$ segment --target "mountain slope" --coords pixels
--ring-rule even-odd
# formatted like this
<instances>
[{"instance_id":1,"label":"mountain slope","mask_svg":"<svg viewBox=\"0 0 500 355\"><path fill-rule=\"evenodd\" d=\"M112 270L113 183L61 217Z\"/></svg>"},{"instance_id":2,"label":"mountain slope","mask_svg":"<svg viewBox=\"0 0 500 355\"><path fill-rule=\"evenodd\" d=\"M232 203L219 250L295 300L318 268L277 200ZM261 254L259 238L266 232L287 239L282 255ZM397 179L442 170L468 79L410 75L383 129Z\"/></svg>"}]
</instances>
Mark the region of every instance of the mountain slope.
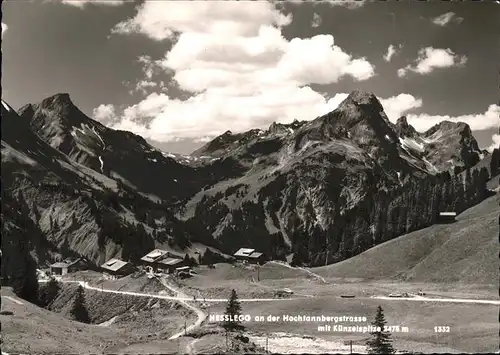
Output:
<instances>
[{"instance_id":1,"label":"mountain slope","mask_svg":"<svg viewBox=\"0 0 500 355\"><path fill-rule=\"evenodd\" d=\"M346 259L384 241L432 224L439 208L462 208L485 197L484 174L474 180L475 186L463 186L463 182L442 173L429 159L437 164L441 156L450 157L461 143L463 151L474 150L474 140L462 126L444 124L430 130L427 136L417 133L403 118L394 125L390 123L378 99L373 94L354 91L332 112L308 122L274 123L266 130L257 129L237 134L227 132L193 153L193 166L176 162L172 156L152 148L144 139L131 133L111 130L85 116L71 101L68 94L57 94L35 105L27 105L20 110L21 117L6 108L8 119L2 119L2 130L8 130L2 141L2 167L12 172L6 182L8 192L30 207L30 218L36 222L57 250L67 247L96 261L120 253L132 257L155 244L169 243L185 248L191 240L215 247L229 254L242 246L254 247L276 258L285 258L289 253L312 265L322 265ZM408 139L435 140L439 145L428 145L416 152L408 143ZM451 151L443 154L438 136L446 138ZM449 144L453 131L465 134L456 144ZM160 196L154 202L143 195ZM474 191L474 197L463 194ZM463 204L456 202L468 197Z\"/></svg>"},{"instance_id":2,"label":"mountain slope","mask_svg":"<svg viewBox=\"0 0 500 355\"><path fill-rule=\"evenodd\" d=\"M199 155L213 154L218 162L235 161L241 166L240 174L230 179L223 179L197 193L179 208L178 215L195 229L208 231L229 253L244 245L256 247L278 258L301 249L318 263L327 263L344 258L374 245L376 239L370 230L365 234L355 226L356 231L339 231L336 226L341 219L349 225L358 223L364 230L374 217L367 214L378 214L379 204L374 198L381 191L387 191L411 185L413 181L423 181L424 187L433 186L429 191L412 193L431 197L437 188L435 175L441 172L433 165L443 153L434 147L423 148L420 153L408 148L403 133L418 138L438 141L437 135L451 137L454 133L453 126L443 124L422 137L402 119L395 126L389 122L378 99L373 94L354 91L332 112L308 122L295 122L289 125L274 124L267 130L252 130L241 134L224 133L192 154ZM429 215L426 220L397 227L402 231L431 224L434 217ZM358 209L371 209L361 220L352 212ZM401 209L407 202L395 195L398 204L390 208ZM465 141L472 147L475 141L473 137ZM437 198L432 198L433 208L437 208ZM430 161L422 154L427 148ZM456 147L455 143L450 148L449 157Z\"/></svg>"},{"instance_id":3,"label":"mountain slope","mask_svg":"<svg viewBox=\"0 0 500 355\"><path fill-rule=\"evenodd\" d=\"M21 233L33 245L44 245L36 250L39 264L45 264L61 257L81 255L86 256L96 265L113 256L120 255L126 258L132 258L149 251L156 245L152 235L161 243L176 240L188 244L189 236L182 223L178 221L163 206L144 197L136 191L72 160L66 155L44 142L31 128L28 120L17 115L6 103L2 102L2 197L4 201L12 201L11 206L2 215L4 225L14 226L6 229L2 239L2 249L15 244ZM34 225L31 229L40 231L36 234L29 230L19 231L15 211L20 209L14 206L22 206L22 215L25 220L30 219ZM4 263L9 263L7 268L16 268L16 258L6 258Z\"/></svg>"},{"instance_id":4,"label":"mountain slope","mask_svg":"<svg viewBox=\"0 0 500 355\"><path fill-rule=\"evenodd\" d=\"M499 198L498 194L461 213L454 224L434 225L424 229L407 234L374 247L349 259L336 264L323 267L315 268L314 272L322 276L373 279L377 280L388 279L398 279L427 282L457 282L473 284L487 284L496 283L499 265L498 256L498 217L500 213Z\"/></svg>"},{"instance_id":5,"label":"mountain slope","mask_svg":"<svg viewBox=\"0 0 500 355\"><path fill-rule=\"evenodd\" d=\"M406 117L401 117L395 125L395 129L398 134L402 147L410 154L421 159L427 164L427 168L432 172L438 172L451 170L455 167L465 168L474 166L484 157L484 153L480 150L476 140L473 136L470 127L466 123L458 122L443 121L423 133L419 133L407 122Z\"/></svg>"},{"instance_id":6,"label":"mountain slope","mask_svg":"<svg viewBox=\"0 0 500 355\"><path fill-rule=\"evenodd\" d=\"M19 111L20 116L29 121L31 128L48 144L66 155L76 162L112 178L120 180L144 193L155 195L166 200L175 200L191 193L192 179L195 175L192 168L178 163L166 154L161 152L150 145L141 137L130 132L112 130L89 118L74 105L68 94L57 94L43 100L38 104L29 104L22 107ZM179 189L181 182L183 187Z\"/></svg>"}]
</instances>

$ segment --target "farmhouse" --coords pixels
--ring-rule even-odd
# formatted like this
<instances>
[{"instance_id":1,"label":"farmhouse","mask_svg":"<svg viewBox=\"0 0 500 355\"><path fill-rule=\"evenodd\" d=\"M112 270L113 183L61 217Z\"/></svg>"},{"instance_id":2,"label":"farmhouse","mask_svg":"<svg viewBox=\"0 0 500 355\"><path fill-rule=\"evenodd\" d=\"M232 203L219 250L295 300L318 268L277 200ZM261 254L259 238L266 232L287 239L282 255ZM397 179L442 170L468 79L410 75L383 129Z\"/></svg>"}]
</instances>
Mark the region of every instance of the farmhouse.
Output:
<instances>
[{"instance_id":1,"label":"farmhouse","mask_svg":"<svg viewBox=\"0 0 500 355\"><path fill-rule=\"evenodd\" d=\"M144 256L140 259L141 263L146 266L150 266L154 268L159 268L160 264L158 263L163 259L168 256L168 252L163 250L157 249L155 249Z\"/></svg>"},{"instance_id":2,"label":"farmhouse","mask_svg":"<svg viewBox=\"0 0 500 355\"><path fill-rule=\"evenodd\" d=\"M440 212L438 218L438 222L443 223L451 223L456 221L456 212Z\"/></svg>"},{"instance_id":3,"label":"farmhouse","mask_svg":"<svg viewBox=\"0 0 500 355\"><path fill-rule=\"evenodd\" d=\"M51 265L50 264L50 269L51 273L55 275L59 275L63 276L70 273L82 270L86 270L88 267L88 262L84 257L76 259L66 259L62 262L57 262Z\"/></svg>"},{"instance_id":4,"label":"farmhouse","mask_svg":"<svg viewBox=\"0 0 500 355\"><path fill-rule=\"evenodd\" d=\"M155 249L140 259L143 265L152 267L153 269L166 271L170 273L174 271L178 267L184 266L185 263L182 257L172 254L164 250Z\"/></svg>"},{"instance_id":5,"label":"farmhouse","mask_svg":"<svg viewBox=\"0 0 500 355\"><path fill-rule=\"evenodd\" d=\"M260 263L258 264L262 264L265 260L265 256L264 254L260 252L256 252L255 249L244 248L240 248L234 255L234 256L237 260L244 261L255 264Z\"/></svg>"},{"instance_id":6,"label":"farmhouse","mask_svg":"<svg viewBox=\"0 0 500 355\"><path fill-rule=\"evenodd\" d=\"M135 268L131 263L123 261L119 259L113 258L108 261L102 265L101 264L101 269L102 269L104 273L115 276L125 276L130 274L134 272Z\"/></svg>"}]
</instances>

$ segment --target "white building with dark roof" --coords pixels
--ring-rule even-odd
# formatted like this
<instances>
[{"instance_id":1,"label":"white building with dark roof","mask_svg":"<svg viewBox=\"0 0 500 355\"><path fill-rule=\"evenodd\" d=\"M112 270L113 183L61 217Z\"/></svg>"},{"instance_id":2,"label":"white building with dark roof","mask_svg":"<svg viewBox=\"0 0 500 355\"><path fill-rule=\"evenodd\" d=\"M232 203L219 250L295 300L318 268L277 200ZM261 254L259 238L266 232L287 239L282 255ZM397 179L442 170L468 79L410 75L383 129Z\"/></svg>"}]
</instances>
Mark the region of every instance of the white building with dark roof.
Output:
<instances>
[{"instance_id":1,"label":"white building with dark roof","mask_svg":"<svg viewBox=\"0 0 500 355\"><path fill-rule=\"evenodd\" d=\"M265 255L264 253L255 251L255 249L247 248L240 248L237 252L232 255L238 260L245 261L246 261L250 263L257 263L262 264L265 260Z\"/></svg>"}]
</instances>

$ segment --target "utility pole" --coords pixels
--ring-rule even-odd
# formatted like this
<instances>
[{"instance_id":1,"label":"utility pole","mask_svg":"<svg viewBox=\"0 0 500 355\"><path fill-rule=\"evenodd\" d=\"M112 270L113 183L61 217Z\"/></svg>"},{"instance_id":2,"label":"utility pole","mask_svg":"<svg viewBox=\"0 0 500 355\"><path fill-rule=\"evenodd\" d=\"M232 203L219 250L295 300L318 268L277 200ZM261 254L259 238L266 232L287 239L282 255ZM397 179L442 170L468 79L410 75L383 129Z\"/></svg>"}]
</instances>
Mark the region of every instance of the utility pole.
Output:
<instances>
[{"instance_id":1,"label":"utility pole","mask_svg":"<svg viewBox=\"0 0 500 355\"><path fill-rule=\"evenodd\" d=\"M350 354L354 353L352 351L352 340L350 340Z\"/></svg>"},{"instance_id":2,"label":"utility pole","mask_svg":"<svg viewBox=\"0 0 500 355\"><path fill-rule=\"evenodd\" d=\"M260 266L261 265L257 264L257 281L260 281Z\"/></svg>"},{"instance_id":3,"label":"utility pole","mask_svg":"<svg viewBox=\"0 0 500 355\"><path fill-rule=\"evenodd\" d=\"M185 331L185 335L187 335L187 315L185 315L185 327L184 325Z\"/></svg>"},{"instance_id":4,"label":"utility pole","mask_svg":"<svg viewBox=\"0 0 500 355\"><path fill-rule=\"evenodd\" d=\"M226 336L226 350L229 351L228 342L228 332L227 329L225 334Z\"/></svg>"},{"instance_id":5,"label":"utility pole","mask_svg":"<svg viewBox=\"0 0 500 355\"><path fill-rule=\"evenodd\" d=\"M267 333L266 336L266 353L269 353L268 346L268 339L269 337Z\"/></svg>"}]
</instances>

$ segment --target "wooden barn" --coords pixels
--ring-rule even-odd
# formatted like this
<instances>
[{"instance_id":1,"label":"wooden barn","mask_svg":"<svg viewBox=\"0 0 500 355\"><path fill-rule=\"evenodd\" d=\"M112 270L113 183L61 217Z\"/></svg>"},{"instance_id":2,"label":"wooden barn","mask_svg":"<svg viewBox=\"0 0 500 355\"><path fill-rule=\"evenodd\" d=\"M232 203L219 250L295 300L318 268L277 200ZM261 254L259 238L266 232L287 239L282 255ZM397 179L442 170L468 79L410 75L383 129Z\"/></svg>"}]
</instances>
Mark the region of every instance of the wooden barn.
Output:
<instances>
[{"instance_id":1,"label":"wooden barn","mask_svg":"<svg viewBox=\"0 0 500 355\"><path fill-rule=\"evenodd\" d=\"M108 261L102 265L101 264L101 269L104 273L115 276L124 276L128 275L132 273L136 270L135 266L128 262L119 259L113 258Z\"/></svg>"},{"instance_id":2,"label":"wooden barn","mask_svg":"<svg viewBox=\"0 0 500 355\"><path fill-rule=\"evenodd\" d=\"M50 272L55 275L63 276L69 273L88 269L88 262L85 258L81 257L76 259L66 259L61 262L57 262L51 265L50 266Z\"/></svg>"}]
</instances>

